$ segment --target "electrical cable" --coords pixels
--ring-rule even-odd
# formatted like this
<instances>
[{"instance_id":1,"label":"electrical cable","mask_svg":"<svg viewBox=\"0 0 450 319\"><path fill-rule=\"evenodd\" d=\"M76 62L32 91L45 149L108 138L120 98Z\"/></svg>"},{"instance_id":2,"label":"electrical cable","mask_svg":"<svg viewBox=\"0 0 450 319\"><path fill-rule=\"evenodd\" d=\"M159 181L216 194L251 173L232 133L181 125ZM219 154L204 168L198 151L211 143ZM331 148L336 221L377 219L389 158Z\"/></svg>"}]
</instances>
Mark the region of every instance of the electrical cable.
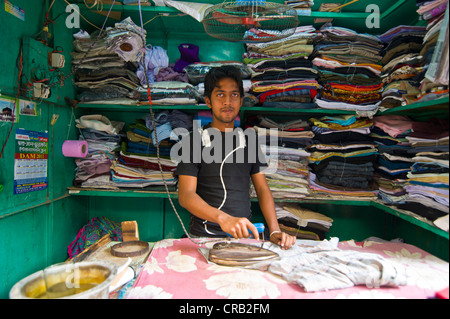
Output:
<instances>
[{"instance_id":1,"label":"electrical cable","mask_svg":"<svg viewBox=\"0 0 450 319\"><path fill-rule=\"evenodd\" d=\"M17 83L17 91L16 96L14 100L14 104L12 112L12 115L11 126L8 133L6 137L6 139L2 147L2 149L0 153L0 159L2 158L6 145L10 137L14 124L16 117L16 109L17 99L20 93L20 83L22 75L23 67L23 43L21 39L18 61L18 65L19 71Z\"/></svg>"},{"instance_id":2,"label":"electrical cable","mask_svg":"<svg viewBox=\"0 0 450 319\"><path fill-rule=\"evenodd\" d=\"M224 193L224 195L223 200L221 204L217 209L221 210L226 201L227 197L227 191L223 178L223 167L225 163L229 156L230 156L236 151L241 148L244 149L246 145L245 141L245 137L244 134L240 128L238 129L239 141L239 145L225 156L220 166L219 175ZM202 141L205 146L211 146L211 143L209 135L207 131L208 130L201 130ZM203 225L204 223L204 228L207 233L214 235L216 235L208 230L206 226L206 220L204 220Z\"/></svg>"},{"instance_id":3,"label":"electrical cable","mask_svg":"<svg viewBox=\"0 0 450 319\"><path fill-rule=\"evenodd\" d=\"M67 78L74 74L77 70L83 63L87 56L93 48L94 48L103 32L106 22L108 19L115 2L115 0L113 0L113 2L111 5L107 14L97 37L88 49L80 61L79 64L72 68L72 71L66 76L61 76L60 80L48 86L49 89L58 83L64 83ZM65 0L64 1L70 5L70 3ZM80 15L81 17L81 13L75 9ZM94 27L98 28L97 26Z\"/></svg>"}]
</instances>

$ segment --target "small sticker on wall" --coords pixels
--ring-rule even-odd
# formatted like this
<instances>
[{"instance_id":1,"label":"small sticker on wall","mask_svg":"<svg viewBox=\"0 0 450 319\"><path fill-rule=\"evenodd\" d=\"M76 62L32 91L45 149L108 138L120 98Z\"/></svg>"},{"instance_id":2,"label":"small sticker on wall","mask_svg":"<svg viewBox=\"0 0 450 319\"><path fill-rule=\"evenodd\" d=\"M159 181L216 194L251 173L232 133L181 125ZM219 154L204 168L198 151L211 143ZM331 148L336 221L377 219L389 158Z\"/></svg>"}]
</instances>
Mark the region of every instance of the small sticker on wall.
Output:
<instances>
[{"instance_id":1,"label":"small sticker on wall","mask_svg":"<svg viewBox=\"0 0 450 319\"><path fill-rule=\"evenodd\" d=\"M0 121L11 122L17 122L17 115L16 106L16 102L15 98L5 96L1 96L3 97L0 97Z\"/></svg>"},{"instance_id":2,"label":"small sticker on wall","mask_svg":"<svg viewBox=\"0 0 450 319\"><path fill-rule=\"evenodd\" d=\"M37 116L36 103L36 102L25 100L19 99L19 114L22 115L33 116Z\"/></svg>"},{"instance_id":3,"label":"small sticker on wall","mask_svg":"<svg viewBox=\"0 0 450 319\"><path fill-rule=\"evenodd\" d=\"M5 0L5 11L15 16L23 21L25 21L25 11L19 7L11 3L7 0Z\"/></svg>"}]
</instances>

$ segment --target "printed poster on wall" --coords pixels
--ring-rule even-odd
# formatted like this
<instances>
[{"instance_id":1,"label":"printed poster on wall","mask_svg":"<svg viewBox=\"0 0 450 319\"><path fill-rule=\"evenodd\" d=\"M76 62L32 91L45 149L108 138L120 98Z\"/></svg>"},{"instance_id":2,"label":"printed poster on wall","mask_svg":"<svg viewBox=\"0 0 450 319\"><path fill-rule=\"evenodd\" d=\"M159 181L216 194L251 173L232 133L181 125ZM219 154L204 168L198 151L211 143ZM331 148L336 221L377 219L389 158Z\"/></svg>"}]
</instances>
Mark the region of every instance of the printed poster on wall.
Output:
<instances>
[{"instance_id":1,"label":"printed poster on wall","mask_svg":"<svg viewBox=\"0 0 450 319\"><path fill-rule=\"evenodd\" d=\"M19 194L46 189L48 185L47 171L48 153L48 132L40 132L21 129L16 129L15 159L14 170L14 194Z\"/></svg>"}]
</instances>

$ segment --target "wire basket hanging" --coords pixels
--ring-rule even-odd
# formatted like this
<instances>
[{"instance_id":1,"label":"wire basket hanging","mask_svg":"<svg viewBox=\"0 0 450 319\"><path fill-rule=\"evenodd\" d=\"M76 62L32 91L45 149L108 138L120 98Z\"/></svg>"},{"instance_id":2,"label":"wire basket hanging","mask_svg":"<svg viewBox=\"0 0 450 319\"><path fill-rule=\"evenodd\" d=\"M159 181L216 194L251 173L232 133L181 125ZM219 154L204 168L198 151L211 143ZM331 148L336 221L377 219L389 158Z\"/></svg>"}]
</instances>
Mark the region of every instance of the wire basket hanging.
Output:
<instances>
[{"instance_id":1,"label":"wire basket hanging","mask_svg":"<svg viewBox=\"0 0 450 319\"><path fill-rule=\"evenodd\" d=\"M288 6L263 0L237 0L233 1L225 2L210 7L206 12L202 22L206 33L213 37L223 40L234 42L253 43L273 41L287 37L293 34L299 22L298 21L296 10Z\"/></svg>"}]
</instances>

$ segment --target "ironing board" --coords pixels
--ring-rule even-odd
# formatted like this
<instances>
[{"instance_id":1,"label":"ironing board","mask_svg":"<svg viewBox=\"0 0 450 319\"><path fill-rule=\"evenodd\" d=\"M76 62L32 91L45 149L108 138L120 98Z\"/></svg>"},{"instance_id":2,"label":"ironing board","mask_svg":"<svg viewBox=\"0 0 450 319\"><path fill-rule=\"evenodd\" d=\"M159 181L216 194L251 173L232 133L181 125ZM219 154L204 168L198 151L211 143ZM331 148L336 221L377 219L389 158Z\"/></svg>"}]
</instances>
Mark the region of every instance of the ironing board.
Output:
<instances>
[{"instance_id":1,"label":"ironing board","mask_svg":"<svg viewBox=\"0 0 450 319\"><path fill-rule=\"evenodd\" d=\"M365 285L360 285L347 288L313 292L307 292L297 284L288 282L280 276L273 274L269 271L216 265L208 262L199 250L199 246L186 238L184 239L166 239L155 243L154 247L135 282L123 298L138 299L156 298L161 299L219 299L223 298L236 299L322 299L342 298L375 299L406 298L411 299L432 298L436 297L436 293L448 288L449 278L449 263L438 258L412 245L400 243L368 241L362 242L349 241L339 242L337 247L341 250L349 250L380 255L389 261L394 261L406 267L409 271L419 275L405 285L394 287L369 287Z\"/></svg>"}]
</instances>

